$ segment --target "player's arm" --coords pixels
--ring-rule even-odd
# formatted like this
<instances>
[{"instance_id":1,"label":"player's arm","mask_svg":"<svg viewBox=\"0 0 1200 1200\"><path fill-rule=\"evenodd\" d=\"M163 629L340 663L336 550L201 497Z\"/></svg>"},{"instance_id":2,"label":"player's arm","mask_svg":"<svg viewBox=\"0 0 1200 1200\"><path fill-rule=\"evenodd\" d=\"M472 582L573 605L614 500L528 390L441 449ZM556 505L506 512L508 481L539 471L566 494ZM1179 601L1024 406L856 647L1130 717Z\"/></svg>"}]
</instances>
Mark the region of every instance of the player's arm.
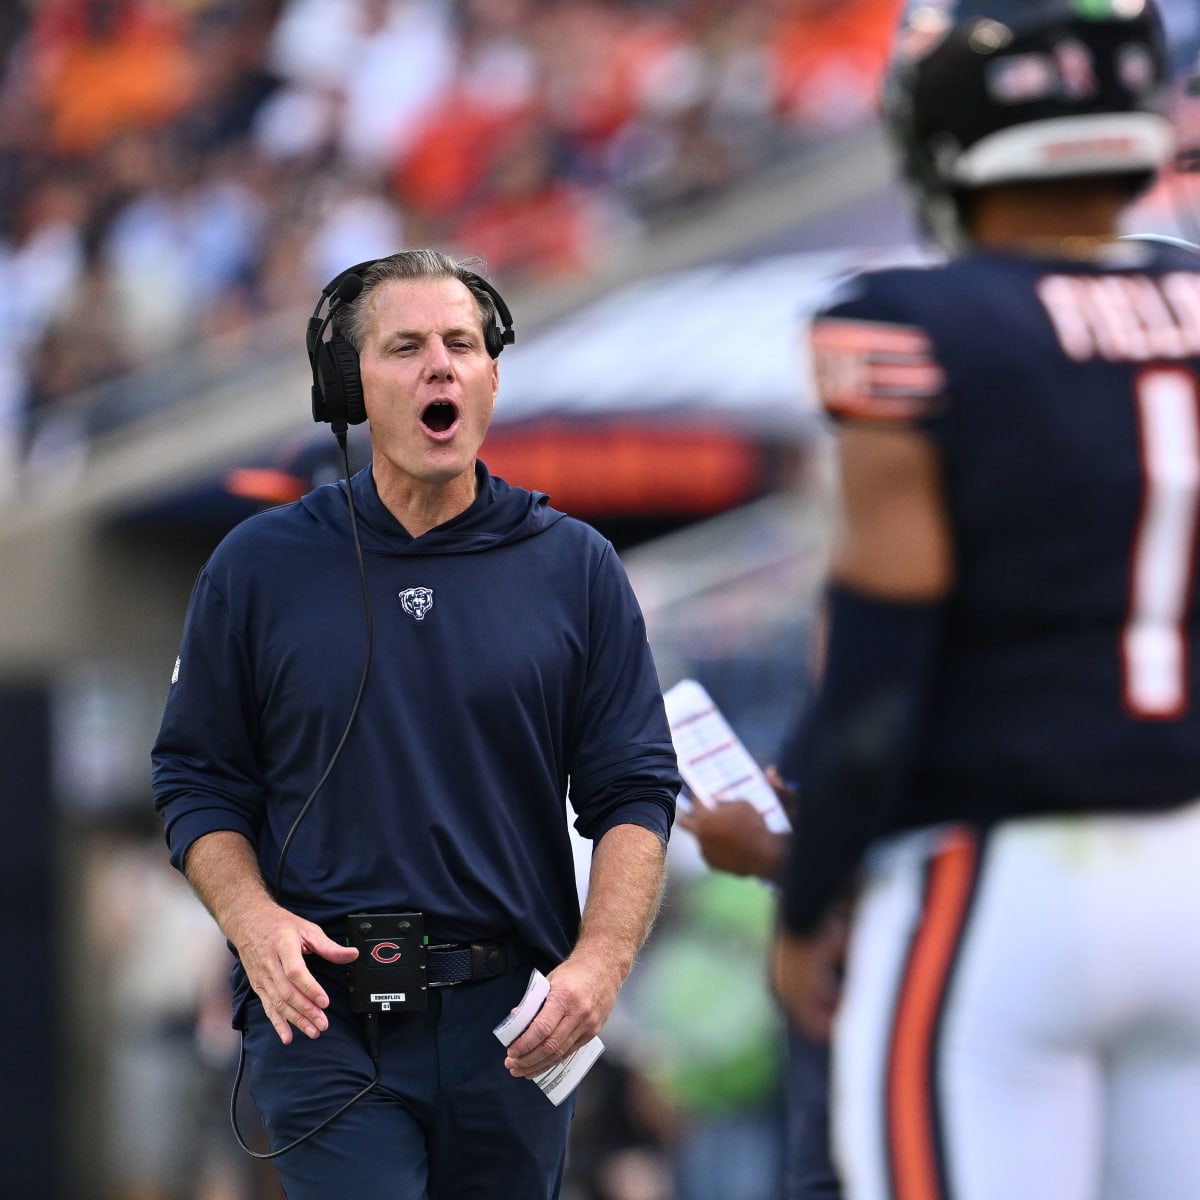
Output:
<instances>
[{"instance_id":1,"label":"player's arm","mask_svg":"<svg viewBox=\"0 0 1200 1200\"><path fill-rule=\"evenodd\" d=\"M847 423L839 432L839 457L844 526L832 560L831 577L835 583L883 601L906 603L939 602L948 593L954 574L952 542L942 494L940 461L934 442L918 429L889 424Z\"/></svg>"},{"instance_id":2,"label":"player's arm","mask_svg":"<svg viewBox=\"0 0 1200 1200\"><path fill-rule=\"evenodd\" d=\"M828 643L822 682L802 735L801 787L782 899L776 982L781 998L800 1024L814 1033L825 1031L812 1012L814 972L806 971L806 959L819 954L819 932L868 844L893 825L900 796L898 781L904 776L919 729L925 691L939 639L941 604L952 583L954 571L951 535L943 500L938 454L932 441L917 429L888 423L844 425L839 444L844 526L834 558L827 600Z\"/></svg>"}]
</instances>

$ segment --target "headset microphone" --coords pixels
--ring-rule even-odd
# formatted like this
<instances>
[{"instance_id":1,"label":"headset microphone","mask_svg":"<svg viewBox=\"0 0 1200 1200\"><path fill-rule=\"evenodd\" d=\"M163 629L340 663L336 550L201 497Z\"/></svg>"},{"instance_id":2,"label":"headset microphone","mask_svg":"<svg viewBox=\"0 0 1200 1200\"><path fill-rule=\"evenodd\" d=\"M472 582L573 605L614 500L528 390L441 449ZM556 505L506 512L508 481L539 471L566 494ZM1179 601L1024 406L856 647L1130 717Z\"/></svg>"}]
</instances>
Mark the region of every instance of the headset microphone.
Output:
<instances>
[{"instance_id":1,"label":"headset microphone","mask_svg":"<svg viewBox=\"0 0 1200 1200\"><path fill-rule=\"evenodd\" d=\"M363 290L364 282L361 276L352 272L343 276L335 289L334 300L340 303L347 303L355 299Z\"/></svg>"}]
</instances>

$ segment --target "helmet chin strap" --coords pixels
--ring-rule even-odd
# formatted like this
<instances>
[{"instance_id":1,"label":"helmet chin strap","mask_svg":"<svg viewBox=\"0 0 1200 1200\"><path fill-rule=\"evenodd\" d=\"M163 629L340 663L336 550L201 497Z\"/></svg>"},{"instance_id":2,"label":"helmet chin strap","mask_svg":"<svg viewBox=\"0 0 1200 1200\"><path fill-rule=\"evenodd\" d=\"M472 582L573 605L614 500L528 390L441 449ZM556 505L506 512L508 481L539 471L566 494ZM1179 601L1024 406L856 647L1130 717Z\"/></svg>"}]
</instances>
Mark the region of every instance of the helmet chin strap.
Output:
<instances>
[{"instance_id":1,"label":"helmet chin strap","mask_svg":"<svg viewBox=\"0 0 1200 1200\"><path fill-rule=\"evenodd\" d=\"M923 192L920 204L920 215L923 226L936 245L951 255L962 254L971 248L972 243L963 222L959 206L949 192L940 190Z\"/></svg>"}]
</instances>

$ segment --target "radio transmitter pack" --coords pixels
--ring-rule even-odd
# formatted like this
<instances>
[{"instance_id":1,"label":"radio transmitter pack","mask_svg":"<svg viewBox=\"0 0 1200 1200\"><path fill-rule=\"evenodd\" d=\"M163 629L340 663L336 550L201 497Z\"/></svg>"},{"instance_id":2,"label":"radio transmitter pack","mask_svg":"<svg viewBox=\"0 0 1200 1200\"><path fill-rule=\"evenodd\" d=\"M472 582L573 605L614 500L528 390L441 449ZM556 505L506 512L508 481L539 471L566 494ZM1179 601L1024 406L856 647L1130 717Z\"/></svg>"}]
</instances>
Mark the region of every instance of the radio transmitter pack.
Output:
<instances>
[{"instance_id":1,"label":"radio transmitter pack","mask_svg":"<svg viewBox=\"0 0 1200 1200\"><path fill-rule=\"evenodd\" d=\"M402 913L359 913L347 917L347 944L359 950L359 956L349 967L352 1011L358 1013L382 1013L425 1010L427 1006L426 938L423 913L406 912Z\"/></svg>"}]
</instances>

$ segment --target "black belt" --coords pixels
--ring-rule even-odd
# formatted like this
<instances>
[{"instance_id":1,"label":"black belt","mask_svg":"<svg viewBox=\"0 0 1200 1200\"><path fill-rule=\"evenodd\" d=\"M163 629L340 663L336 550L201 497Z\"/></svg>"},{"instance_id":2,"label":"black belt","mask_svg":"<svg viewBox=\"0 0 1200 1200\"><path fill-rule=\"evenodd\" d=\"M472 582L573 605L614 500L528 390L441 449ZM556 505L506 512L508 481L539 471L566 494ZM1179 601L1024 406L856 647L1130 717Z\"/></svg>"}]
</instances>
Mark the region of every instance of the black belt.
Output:
<instances>
[{"instance_id":1,"label":"black belt","mask_svg":"<svg viewBox=\"0 0 1200 1200\"><path fill-rule=\"evenodd\" d=\"M428 987L445 987L467 982L476 982L507 974L532 962L532 956L513 945L505 943L467 944L463 943L430 944L426 948L426 981Z\"/></svg>"}]
</instances>

